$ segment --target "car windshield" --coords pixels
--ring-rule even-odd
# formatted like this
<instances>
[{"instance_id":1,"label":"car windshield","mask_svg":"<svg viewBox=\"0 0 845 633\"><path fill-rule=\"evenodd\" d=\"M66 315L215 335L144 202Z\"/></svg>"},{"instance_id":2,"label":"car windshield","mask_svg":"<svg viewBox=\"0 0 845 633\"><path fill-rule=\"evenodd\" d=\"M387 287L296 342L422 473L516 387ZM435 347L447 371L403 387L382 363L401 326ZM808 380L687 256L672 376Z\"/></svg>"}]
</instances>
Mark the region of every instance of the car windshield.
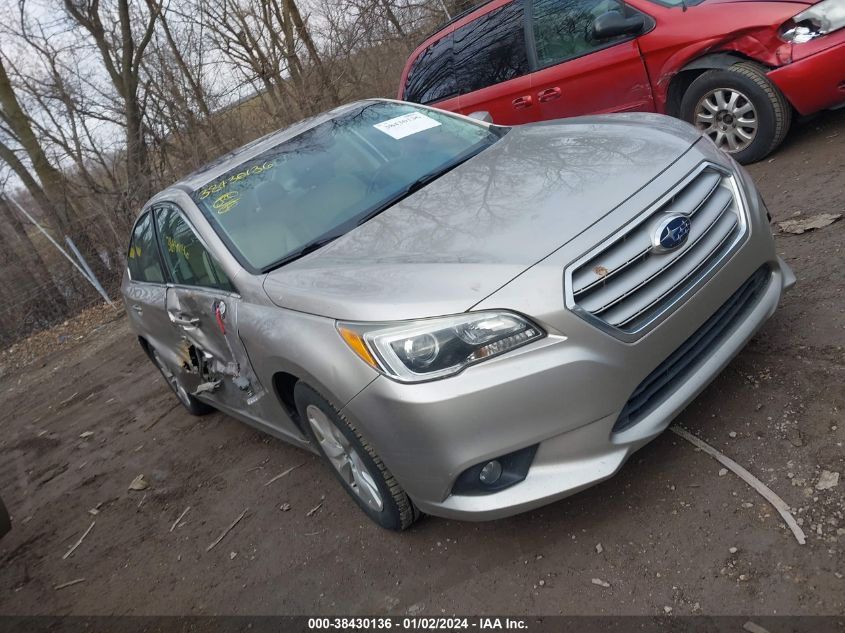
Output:
<instances>
[{"instance_id":1,"label":"car windshield","mask_svg":"<svg viewBox=\"0 0 845 633\"><path fill-rule=\"evenodd\" d=\"M271 270L311 251L352 229L495 142L504 131L445 113L400 103L369 102L279 144L197 189L191 196L241 263L254 272Z\"/></svg>"}]
</instances>

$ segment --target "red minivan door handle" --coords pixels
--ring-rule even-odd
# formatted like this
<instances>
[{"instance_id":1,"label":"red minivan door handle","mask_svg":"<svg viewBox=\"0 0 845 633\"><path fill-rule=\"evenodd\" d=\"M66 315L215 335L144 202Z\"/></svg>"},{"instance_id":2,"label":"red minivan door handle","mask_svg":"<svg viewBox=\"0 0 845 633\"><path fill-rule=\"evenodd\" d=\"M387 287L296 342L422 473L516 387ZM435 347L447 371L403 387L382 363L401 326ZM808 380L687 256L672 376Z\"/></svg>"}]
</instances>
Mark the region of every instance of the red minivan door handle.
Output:
<instances>
[{"instance_id":1,"label":"red minivan door handle","mask_svg":"<svg viewBox=\"0 0 845 633\"><path fill-rule=\"evenodd\" d=\"M561 89L558 87L554 87L552 88L544 89L537 94L539 102L546 102L551 101L557 99L561 96Z\"/></svg>"},{"instance_id":2,"label":"red minivan door handle","mask_svg":"<svg viewBox=\"0 0 845 633\"><path fill-rule=\"evenodd\" d=\"M530 95L526 95L513 99L512 103L513 109L524 109L532 106L533 100Z\"/></svg>"}]
</instances>

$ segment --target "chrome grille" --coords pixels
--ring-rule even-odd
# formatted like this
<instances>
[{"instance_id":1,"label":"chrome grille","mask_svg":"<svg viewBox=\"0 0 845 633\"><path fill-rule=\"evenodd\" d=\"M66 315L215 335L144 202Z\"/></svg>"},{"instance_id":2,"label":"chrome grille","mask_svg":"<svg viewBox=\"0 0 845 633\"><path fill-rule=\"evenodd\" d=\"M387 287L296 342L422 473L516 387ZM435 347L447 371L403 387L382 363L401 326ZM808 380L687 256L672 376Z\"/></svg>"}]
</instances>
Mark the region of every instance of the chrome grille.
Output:
<instances>
[{"instance_id":1,"label":"chrome grille","mask_svg":"<svg viewBox=\"0 0 845 633\"><path fill-rule=\"evenodd\" d=\"M587 255L571 269L567 289L572 305L577 311L623 334L631 335L641 331L670 309L697 284L711 274L722 260L738 245L746 231L746 223L735 181L729 173L705 163L649 209L633 226L629 226ZM680 214L690 219L690 229L686 241L673 251L659 252L653 241L657 226L669 214Z\"/></svg>"}]
</instances>

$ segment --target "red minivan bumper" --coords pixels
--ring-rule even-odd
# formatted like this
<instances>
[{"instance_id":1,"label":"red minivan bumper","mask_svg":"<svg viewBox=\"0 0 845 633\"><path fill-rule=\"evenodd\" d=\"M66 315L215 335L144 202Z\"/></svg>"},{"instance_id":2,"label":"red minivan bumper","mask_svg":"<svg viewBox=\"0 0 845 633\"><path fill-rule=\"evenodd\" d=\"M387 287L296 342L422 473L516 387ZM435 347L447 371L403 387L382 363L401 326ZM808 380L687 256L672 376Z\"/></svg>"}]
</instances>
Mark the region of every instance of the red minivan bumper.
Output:
<instances>
[{"instance_id":1,"label":"red minivan bumper","mask_svg":"<svg viewBox=\"0 0 845 633\"><path fill-rule=\"evenodd\" d=\"M845 32L827 36L838 40L835 44L798 60L769 72L768 76L786 96L791 103L801 114L805 115L845 104ZM818 43L824 38L819 38Z\"/></svg>"}]
</instances>

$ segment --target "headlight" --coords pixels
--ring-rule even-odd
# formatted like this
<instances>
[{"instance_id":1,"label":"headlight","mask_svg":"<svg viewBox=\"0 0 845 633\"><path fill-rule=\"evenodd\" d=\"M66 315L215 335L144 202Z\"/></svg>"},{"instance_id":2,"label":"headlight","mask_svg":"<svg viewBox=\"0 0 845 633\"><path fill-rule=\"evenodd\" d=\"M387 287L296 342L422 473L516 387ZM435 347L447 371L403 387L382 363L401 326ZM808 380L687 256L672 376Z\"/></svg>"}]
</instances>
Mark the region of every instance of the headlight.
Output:
<instances>
[{"instance_id":1,"label":"headlight","mask_svg":"<svg viewBox=\"0 0 845 633\"><path fill-rule=\"evenodd\" d=\"M788 42L799 44L808 42L815 38L832 32L845 27L845 0L823 0L823 1L796 15L781 28L781 37Z\"/></svg>"},{"instance_id":2,"label":"headlight","mask_svg":"<svg viewBox=\"0 0 845 633\"><path fill-rule=\"evenodd\" d=\"M338 323L338 330L342 338L359 357L375 369L401 382L418 382L454 375L468 366L501 354L543 337L545 333L535 324L516 314L500 311L485 311L445 317L395 323Z\"/></svg>"}]
</instances>

